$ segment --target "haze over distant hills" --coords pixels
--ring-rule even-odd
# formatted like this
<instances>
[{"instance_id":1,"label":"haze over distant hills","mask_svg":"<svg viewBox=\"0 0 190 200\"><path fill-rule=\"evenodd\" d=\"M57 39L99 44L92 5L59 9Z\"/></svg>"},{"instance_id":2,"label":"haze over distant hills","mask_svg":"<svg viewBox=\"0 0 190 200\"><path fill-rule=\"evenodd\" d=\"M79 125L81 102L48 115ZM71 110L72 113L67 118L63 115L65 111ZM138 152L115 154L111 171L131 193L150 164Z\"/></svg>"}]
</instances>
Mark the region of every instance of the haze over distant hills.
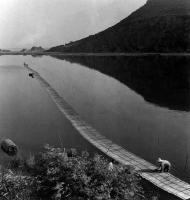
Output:
<instances>
[{"instance_id":1,"label":"haze over distant hills","mask_svg":"<svg viewBox=\"0 0 190 200\"><path fill-rule=\"evenodd\" d=\"M114 26L107 29L99 33L77 41L64 45L57 46L50 49L47 51L58 52L92 52L96 53L107 52L190 52L190 45L189 41L190 37L190 0L148 0L146 4L142 7L120 22Z\"/></svg>"},{"instance_id":2,"label":"haze over distant hills","mask_svg":"<svg viewBox=\"0 0 190 200\"><path fill-rule=\"evenodd\" d=\"M31 49L23 49L19 52L23 53L36 52L42 52L46 50L40 46L38 47L33 46Z\"/></svg>"}]
</instances>

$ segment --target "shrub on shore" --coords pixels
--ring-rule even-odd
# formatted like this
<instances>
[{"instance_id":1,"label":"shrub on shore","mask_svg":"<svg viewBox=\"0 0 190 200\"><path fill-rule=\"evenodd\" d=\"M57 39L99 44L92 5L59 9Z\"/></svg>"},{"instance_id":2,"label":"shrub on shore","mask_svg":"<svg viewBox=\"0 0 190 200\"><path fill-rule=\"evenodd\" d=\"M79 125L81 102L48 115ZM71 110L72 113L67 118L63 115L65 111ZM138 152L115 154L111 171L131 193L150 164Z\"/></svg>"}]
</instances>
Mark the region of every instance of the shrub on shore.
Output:
<instances>
[{"instance_id":1,"label":"shrub on shore","mask_svg":"<svg viewBox=\"0 0 190 200\"><path fill-rule=\"evenodd\" d=\"M87 152L83 152L79 154L73 149L66 151L60 148L54 148L47 145L44 152L36 155L28 160L22 161L18 160L14 162L14 169L8 170L8 169L1 175L0 193L6 199L22 199L47 199L51 199L60 200L64 199L73 200L128 200L138 200L145 199L143 189L140 184L140 178L131 167L114 164L113 170L109 170L109 161L102 156L96 155L91 158Z\"/></svg>"}]
</instances>

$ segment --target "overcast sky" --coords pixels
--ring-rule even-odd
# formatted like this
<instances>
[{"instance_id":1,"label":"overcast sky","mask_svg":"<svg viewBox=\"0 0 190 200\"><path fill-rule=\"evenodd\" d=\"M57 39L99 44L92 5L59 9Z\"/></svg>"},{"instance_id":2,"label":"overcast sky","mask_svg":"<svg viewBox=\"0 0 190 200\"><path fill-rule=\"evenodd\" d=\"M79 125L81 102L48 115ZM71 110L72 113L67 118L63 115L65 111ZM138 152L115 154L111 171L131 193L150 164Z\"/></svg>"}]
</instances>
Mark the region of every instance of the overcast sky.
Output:
<instances>
[{"instance_id":1,"label":"overcast sky","mask_svg":"<svg viewBox=\"0 0 190 200\"><path fill-rule=\"evenodd\" d=\"M65 43L79 39L106 29L106 28L115 24L127 16L132 12L144 4L147 0L0 0L0 48L28 48L32 46L38 46L49 47Z\"/></svg>"}]
</instances>

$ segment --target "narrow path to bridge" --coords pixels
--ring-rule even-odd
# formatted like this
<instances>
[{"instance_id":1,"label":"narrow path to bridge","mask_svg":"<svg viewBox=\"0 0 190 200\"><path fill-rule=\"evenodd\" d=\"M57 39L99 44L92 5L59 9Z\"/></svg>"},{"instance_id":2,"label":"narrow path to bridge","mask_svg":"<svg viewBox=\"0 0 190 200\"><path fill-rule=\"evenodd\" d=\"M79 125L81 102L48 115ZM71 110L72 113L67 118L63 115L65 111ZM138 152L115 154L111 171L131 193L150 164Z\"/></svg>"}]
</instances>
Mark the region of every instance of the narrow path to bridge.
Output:
<instances>
[{"instance_id":1,"label":"narrow path to bridge","mask_svg":"<svg viewBox=\"0 0 190 200\"><path fill-rule=\"evenodd\" d=\"M26 65L25 64L25 68L30 71L33 75L39 82L41 85L48 93L51 98L55 103L64 116L66 117L84 138L100 150L110 157L122 164L126 165L130 165L134 167L137 172L141 175L141 177L147 180L155 185L161 189L182 199L186 200L190 199L190 184L183 181L169 173L164 173L154 172L156 166L137 156L118 145L113 143L113 142L102 135L79 116L75 110L58 94L45 79L41 77L39 73L34 70Z\"/></svg>"}]
</instances>

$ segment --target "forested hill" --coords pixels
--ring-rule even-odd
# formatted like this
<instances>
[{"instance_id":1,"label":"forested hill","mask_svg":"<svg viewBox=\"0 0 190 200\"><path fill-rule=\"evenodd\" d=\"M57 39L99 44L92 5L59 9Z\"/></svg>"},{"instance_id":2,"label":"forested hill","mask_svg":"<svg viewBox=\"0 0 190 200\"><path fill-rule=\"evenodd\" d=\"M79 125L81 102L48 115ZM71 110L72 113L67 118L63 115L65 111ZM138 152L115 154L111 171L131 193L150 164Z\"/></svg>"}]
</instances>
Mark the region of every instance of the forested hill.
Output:
<instances>
[{"instance_id":1,"label":"forested hill","mask_svg":"<svg viewBox=\"0 0 190 200\"><path fill-rule=\"evenodd\" d=\"M47 51L58 52L91 52L95 53L108 52L190 52L190 42L189 44L190 36L190 0L148 0L145 5L117 24L99 33L77 41L64 45L57 46L50 49Z\"/></svg>"}]
</instances>

